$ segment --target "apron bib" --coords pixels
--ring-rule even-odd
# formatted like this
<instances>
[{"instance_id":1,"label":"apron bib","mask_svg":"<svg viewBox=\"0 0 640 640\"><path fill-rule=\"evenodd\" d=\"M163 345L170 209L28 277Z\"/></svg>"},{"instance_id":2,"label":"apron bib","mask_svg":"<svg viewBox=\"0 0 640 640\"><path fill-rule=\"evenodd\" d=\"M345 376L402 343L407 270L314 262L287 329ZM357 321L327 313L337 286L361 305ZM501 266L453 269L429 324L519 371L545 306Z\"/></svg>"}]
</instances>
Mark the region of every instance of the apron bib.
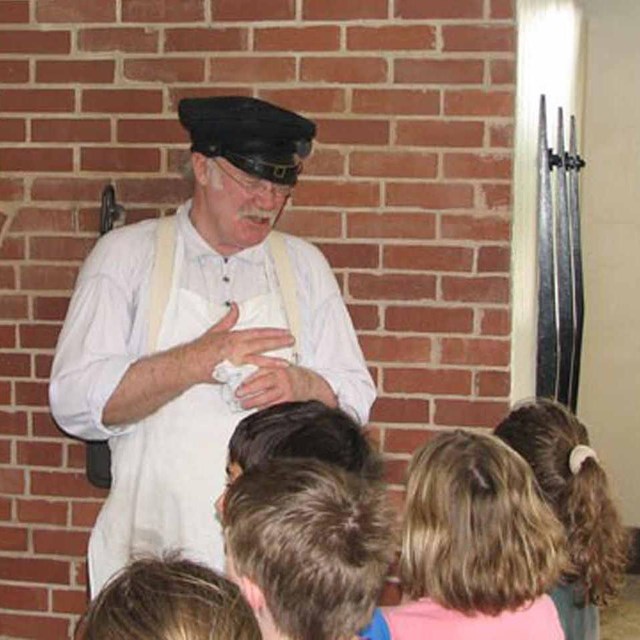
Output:
<instances>
[{"instance_id":1,"label":"apron bib","mask_svg":"<svg viewBox=\"0 0 640 640\"><path fill-rule=\"evenodd\" d=\"M94 597L107 580L133 557L152 554L157 556L169 550L180 551L187 557L222 570L224 561L222 530L215 513L215 501L224 489L228 442L238 422L251 411L234 411L222 396L222 386L215 384L200 384L191 388L139 423L127 433L110 439L113 482L110 493L100 513L90 539L88 556L91 593ZM180 234L176 234L172 284L158 333L157 350L165 350L198 337L229 312L227 305L215 305L195 293L178 287L184 259L184 246ZM234 329L265 327L288 328L287 317L274 273L269 260L265 260L269 292L239 303L240 317ZM292 349L285 349L272 354L292 360Z\"/></svg>"}]
</instances>

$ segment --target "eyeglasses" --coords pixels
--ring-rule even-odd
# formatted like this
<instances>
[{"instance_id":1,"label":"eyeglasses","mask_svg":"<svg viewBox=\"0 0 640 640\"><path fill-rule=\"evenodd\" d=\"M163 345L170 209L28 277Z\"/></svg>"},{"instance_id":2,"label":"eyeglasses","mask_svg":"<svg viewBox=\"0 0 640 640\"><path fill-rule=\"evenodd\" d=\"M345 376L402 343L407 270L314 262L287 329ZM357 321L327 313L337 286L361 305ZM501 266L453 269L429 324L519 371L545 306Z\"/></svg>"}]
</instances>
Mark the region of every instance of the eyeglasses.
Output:
<instances>
[{"instance_id":1,"label":"eyeglasses","mask_svg":"<svg viewBox=\"0 0 640 640\"><path fill-rule=\"evenodd\" d=\"M287 199L292 195L293 187L289 185L280 185L257 177L253 177L243 173L243 178L239 175L235 175L220 162L216 158L212 160L220 170L220 171L237 184L247 193L253 196L258 194L264 190L273 192L276 197L283 200Z\"/></svg>"}]
</instances>

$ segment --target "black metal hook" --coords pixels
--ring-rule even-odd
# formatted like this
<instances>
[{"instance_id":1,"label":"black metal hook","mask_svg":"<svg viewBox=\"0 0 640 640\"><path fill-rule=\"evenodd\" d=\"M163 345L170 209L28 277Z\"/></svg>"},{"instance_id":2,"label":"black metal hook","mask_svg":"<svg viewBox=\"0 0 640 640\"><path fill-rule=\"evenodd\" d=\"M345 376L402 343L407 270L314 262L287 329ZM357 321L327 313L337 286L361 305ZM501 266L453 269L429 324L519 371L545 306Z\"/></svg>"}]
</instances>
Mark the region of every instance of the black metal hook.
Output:
<instances>
[{"instance_id":1,"label":"black metal hook","mask_svg":"<svg viewBox=\"0 0 640 640\"><path fill-rule=\"evenodd\" d=\"M113 185L107 184L102 191L100 217L100 234L103 235L112 229L114 221L117 220L124 211L123 207L117 203Z\"/></svg>"}]
</instances>

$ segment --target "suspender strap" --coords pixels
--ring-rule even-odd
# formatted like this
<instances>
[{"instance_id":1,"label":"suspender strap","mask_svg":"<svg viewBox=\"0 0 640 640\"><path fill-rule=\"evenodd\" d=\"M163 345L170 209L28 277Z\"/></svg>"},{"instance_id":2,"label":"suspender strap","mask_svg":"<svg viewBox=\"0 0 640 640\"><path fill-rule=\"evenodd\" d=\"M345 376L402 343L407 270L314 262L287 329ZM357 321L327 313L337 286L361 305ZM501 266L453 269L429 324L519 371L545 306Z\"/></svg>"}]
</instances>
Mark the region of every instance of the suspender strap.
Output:
<instances>
[{"instance_id":1,"label":"suspender strap","mask_svg":"<svg viewBox=\"0 0 640 640\"><path fill-rule=\"evenodd\" d=\"M147 353L154 353L157 349L157 344L162 320L168 301L171 289L175 249L176 224L175 215L159 218L156 230L156 239L154 263L151 277L148 316L148 328Z\"/></svg>"},{"instance_id":2,"label":"suspender strap","mask_svg":"<svg viewBox=\"0 0 640 640\"><path fill-rule=\"evenodd\" d=\"M268 242L274 261L276 274L280 286L280 290L283 301L290 330L296 341L294 348L295 355L299 354L300 344L300 331L299 308L297 303L296 290L296 283L290 259L287 252L284 234L274 230L268 235Z\"/></svg>"}]
</instances>

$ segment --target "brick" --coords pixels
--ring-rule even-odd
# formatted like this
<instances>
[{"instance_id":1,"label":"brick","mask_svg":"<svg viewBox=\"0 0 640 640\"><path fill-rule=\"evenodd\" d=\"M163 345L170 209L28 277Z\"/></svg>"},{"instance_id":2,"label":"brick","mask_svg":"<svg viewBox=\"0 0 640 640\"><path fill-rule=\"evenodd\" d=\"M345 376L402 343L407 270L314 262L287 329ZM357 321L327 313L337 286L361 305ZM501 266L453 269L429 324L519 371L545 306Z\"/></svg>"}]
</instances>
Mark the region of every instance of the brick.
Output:
<instances>
[{"instance_id":1,"label":"brick","mask_svg":"<svg viewBox=\"0 0 640 640\"><path fill-rule=\"evenodd\" d=\"M436 399L434 418L435 424L443 425L493 428L508 410L508 404L504 402L480 401L474 401L446 399Z\"/></svg>"},{"instance_id":2,"label":"brick","mask_svg":"<svg viewBox=\"0 0 640 640\"><path fill-rule=\"evenodd\" d=\"M163 105L162 90L124 89L82 89L82 111L98 113L158 113L162 111Z\"/></svg>"},{"instance_id":3,"label":"brick","mask_svg":"<svg viewBox=\"0 0 640 640\"><path fill-rule=\"evenodd\" d=\"M88 601L86 590L53 590L52 595L52 606L53 612L68 613L79 615L83 613L87 607Z\"/></svg>"},{"instance_id":4,"label":"brick","mask_svg":"<svg viewBox=\"0 0 640 640\"><path fill-rule=\"evenodd\" d=\"M386 245L383 250L383 267L391 269L402 269L426 271L471 271L473 264L473 249L465 247L433 246L426 246Z\"/></svg>"},{"instance_id":5,"label":"brick","mask_svg":"<svg viewBox=\"0 0 640 640\"><path fill-rule=\"evenodd\" d=\"M157 0L151 3L139 0L122 0L122 22L140 22L144 23L165 22L171 23L180 22L200 22L204 20L204 3L200 0L182 0L178 2L171 0Z\"/></svg>"},{"instance_id":6,"label":"brick","mask_svg":"<svg viewBox=\"0 0 640 640\"><path fill-rule=\"evenodd\" d=\"M514 117L514 93L510 91L486 91L470 89L457 91L451 90L445 91L444 100L444 111L445 115L468 116L503 116Z\"/></svg>"},{"instance_id":7,"label":"brick","mask_svg":"<svg viewBox=\"0 0 640 640\"><path fill-rule=\"evenodd\" d=\"M278 229L283 232L307 238L337 238L341 236L342 226L341 217L339 213L335 212L327 212L285 211L284 215L278 220Z\"/></svg>"},{"instance_id":8,"label":"brick","mask_svg":"<svg viewBox=\"0 0 640 640\"><path fill-rule=\"evenodd\" d=\"M473 311L468 308L428 307L406 307L390 306L386 308L384 326L386 330L397 331L425 332L434 333L469 333L473 328Z\"/></svg>"},{"instance_id":9,"label":"brick","mask_svg":"<svg viewBox=\"0 0 640 640\"><path fill-rule=\"evenodd\" d=\"M38 442L25 442L19 441L17 444L17 459L19 464L31 467L41 466L54 467L60 467L62 464L62 446L60 443Z\"/></svg>"},{"instance_id":10,"label":"brick","mask_svg":"<svg viewBox=\"0 0 640 640\"><path fill-rule=\"evenodd\" d=\"M410 275L395 273L385 273L381 275L372 275L360 273L351 273L349 277L349 293L355 298L362 300L433 300L436 295L436 276L423 274L417 275Z\"/></svg>"},{"instance_id":11,"label":"brick","mask_svg":"<svg viewBox=\"0 0 640 640\"><path fill-rule=\"evenodd\" d=\"M38 324L31 325L22 323L19 327L19 336L21 348L49 348L51 349L55 347L61 327L60 325Z\"/></svg>"},{"instance_id":12,"label":"brick","mask_svg":"<svg viewBox=\"0 0 640 640\"><path fill-rule=\"evenodd\" d=\"M65 204L71 201L75 203L84 202L90 202L93 204L100 201L101 193L105 185L105 179L95 179L64 177L56 178L35 178L31 190L32 199L36 201L40 200L49 201L63 201Z\"/></svg>"},{"instance_id":13,"label":"brick","mask_svg":"<svg viewBox=\"0 0 640 640\"><path fill-rule=\"evenodd\" d=\"M67 436L58 428L49 412L32 411L33 427L33 436L51 439L62 439L66 440L68 436Z\"/></svg>"},{"instance_id":14,"label":"brick","mask_svg":"<svg viewBox=\"0 0 640 640\"><path fill-rule=\"evenodd\" d=\"M158 51L159 33L151 28L117 28L113 26L108 28L94 28L80 29L77 35L79 51L113 52L118 51L124 52L151 53Z\"/></svg>"},{"instance_id":15,"label":"brick","mask_svg":"<svg viewBox=\"0 0 640 640\"><path fill-rule=\"evenodd\" d=\"M11 441L3 439L0 442L0 464L10 464L12 461Z\"/></svg>"},{"instance_id":16,"label":"brick","mask_svg":"<svg viewBox=\"0 0 640 640\"><path fill-rule=\"evenodd\" d=\"M319 139L322 143L348 145L386 145L389 141L389 122L380 120L350 119L318 119Z\"/></svg>"},{"instance_id":17,"label":"brick","mask_svg":"<svg viewBox=\"0 0 640 640\"><path fill-rule=\"evenodd\" d=\"M7 521L11 519L12 504L12 500L7 497L0 497L0 520Z\"/></svg>"},{"instance_id":18,"label":"brick","mask_svg":"<svg viewBox=\"0 0 640 640\"><path fill-rule=\"evenodd\" d=\"M99 489L90 485L83 472L66 472L57 471L53 472L39 471L31 471L31 491L34 496L39 496L74 497L78 498L93 497L104 497L108 491Z\"/></svg>"},{"instance_id":19,"label":"brick","mask_svg":"<svg viewBox=\"0 0 640 640\"><path fill-rule=\"evenodd\" d=\"M443 25L442 29L443 43L443 51L504 52L513 52L515 47L515 29L511 26L498 26L486 25Z\"/></svg>"},{"instance_id":20,"label":"brick","mask_svg":"<svg viewBox=\"0 0 640 640\"><path fill-rule=\"evenodd\" d=\"M28 0L4 0L2 4L2 12L0 12L0 23L29 23L29 4Z\"/></svg>"},{"instance_id":21,"label":"brick","mask_svg":"<svg viewBox=\"0 0 640 640\"><path fill-rule=\"evenodd\" d=\"M23 638L33 640L51 640L51 638L65 638L69 637L69 618L52 617L32 614L24 615L5 613L0 613L0 630L5 638Z\"/></svg>"},{"instance_id":22,"label":"brick","mask_svg":"<svg viewBox=\"0 0 640 640\"><path fill-rule=\"evenodd\" d=\"M46 588L42 587L31 587L4 584L0 590L0 608L5 609L21 610L40 611L46 611L48 607L48 593Z\"/></svg>"},{"instance_id":23,"label":"brick","mask_svg":"<svg viewBox=\"0 0 640 640\"><path fill-rule=\"evenodd\" d=\"M43 54L70 54L70 31L57 30L0 30L0 53Z\"/></svg>"},{"instance_id":24,"label":"brick","mask_svg":"<svg viewBox=\"0 0 640 640\"><path fill-rule=\"evenodd\" d=\"M484 309L481 313L481 325L480 330L482 335L508 336L510 333L511 324L510 319L510 313L504 309Z\"/></svg>"},{"instance_id":25,"label":"brick","mask_svg":"<svg viewBox=\"0 0 640 640\"><path fill-rule=\"evenodd\" d=\"M418 50L422 52L436 49L436 28L431 25L406 25L394 24L387 26L348 26L346 32L348 50L356 50L389 51L400 50Z\"/></svg>"},{"instance_id":26,"label":"brick","mask_svg":"<svg viewBox=\"0 0 640 640\"><path fill-rule=\"evenodd\" d=\"M493 276L471 277L444 276L441 282L443 299L450 301L477 302L508 302L510 293L508 277Z\"/></svg>"},{"instance_id":27,"label":"brick","mask_svg":"<svg viewBox=\"0 0 640 640\"><path fill-rule=\"evenodd\" d=\"M340 49L340 28L335 25L292 27L287 27L281 25L277 27L259 28L254 29L254 51L282 51L286 52L297 51L336 51Z\"/></svg>"},{"instance_id":28,"label":"brick","mask_svg":"<svg viewBox=\"0 0 640 640\"><path fill-rule=\"evenodd\" d=\"M145 179L127 180L119 180L117 184L117 192L121 201L130 204L141 202L165 203L173 205L181 200L190 197L192 189L188 183L182 178L175 179L171 178L143 178Z\"/></svg>"},{"instance_id":29,"label":"brick","mask_svg":"<svg viewBox=\"0 0 640 640\"><path fill-rule=\"evenodd\" d=\"M28 549L28 533L26 528L4 526L0 526L0 550L5 551L17 551L26 552Z\"/></svg>"},{"instance_id":30,"label":"brick","mask_svg":"<svg viewBox=\"0 0 640 640\"><path fill-rule=\"evenodd\" d=\"M31 125L31 136L33 141L38 142L109 142L111 134L111 125L108 119L86 119L48 118L46 119L33 119Z\"/></svg>"},{"instance_id":31,"label":"brick","mask_svg":"<svg viewBox=\"0 0 640 640\"><path fill-rule=\"evenodd\" d=\"M430 0L426 3L425 0L396 0L394 14L397 18L410 19L443 19L466 18L483 18L483 0L456 0L453 2L450 0Z\"/></svg>"},{"instance_id":32,"label":"brick","mask_svg":"<svg viewBox=\"0 0 640 640\"><path fill-rule=\"evenodd\" d=\"M29 65L28 61L22 60L14 60L6 59L4 60L0 60L0 83L23 83L29 81ZM3 5L3 12L4 10L4 3Z\"/></svg>"},{"instance_id":33,"label":"brick","mask_svg":"<svg viewBox=\"0 0 640 640\"><path fill-rule=\"evenodd\" d=\"M85 443L72 441L68 441L66 444L67 452L67 469L85 469L86 457L86 448Z\"/></svg>"},{"instance_id":34,"label":"brick","mask_svg":"<svg viewBox=\"0 0 640 640\"><path fill-rule=\"evenodd\" d=\"M426 154L418 152L386 151L378 151L374 152L366 151L353 151L349 157L349 173L354 176L377 177L435 178L437 174L438 159L436 154Z\"/></svg>"},{"instance_id":35,"label":"brick","mask_svg":"<svg viewBox=\"0 0 640 640\"><path fill-rule=\"evenodd\" d=\"M491 84L501 85L506 84L515 84L516 78L516 68L514 60L491 60L489 68L490 70L490 80Z\"/></svg>"},{"instance_id":36,"label":"brick","mask_svg":"<svg viewBox=\"0 0 640 640\"><path fill-rule=\"evenodd\" d=\"M19 522L28 523L35 523L57 525L66 525L69 507L68 502L59 500L53 501L33 499L21 499L17 501L17 513Z\"/></svg>"},{"instance_id":37,"label":"brick","mask_svg":"<svg viewBox=\"0 0 640 640\"><path fill-rule=\"evenodd\" d=\"M12 394L12 383L8 382L0 382L0 405L10 405L13 403Z\"/></svg>"},{"instance_id":38,"label":"brick","mask_svg":"<svg viewBox=\"0 0 640 640\"><path fill-rule=\"evenodd\" d=\"M307 180L298 187L294 194L293 201L295 206L325 206L329 204L334 207L374 207L379 204L380 196L380 187L378 183L368 182L322 180Z\"/></svg>"},{"instance_id":39,"label":"brick","mask_svg":"<svg viewBox=\"0 0 640 640\"><path fill-rule=\"evenodd\" d=\"M411 454L416 450L426 444L436 434L432 431L424 429L398 429L394 428L386 430L385 437L385 452L392 453L407 453ZM415 400L411 402L419 402ZM425 424L428 421L424 420Z\"/></svg>"},{"instance_id":40,"label":"brick","mask_svg":"<svg viewBox=\"0 0 640 640\"><path fill-rule=\"evenodd\" d=\"M0 110L6 112L53 113L72 112L74 109L74 91L65 89L4 89L0 94ZM0 33L0 42L2 37Z\"/></svg>"},{"instance_id":41,"label":"brick","mask_svg":"<svg viewBox=\"0 0 640 640\"><path fill-rule=\"evenodd\" d=\"M23 319L27 317L28 313L28 297L21 295L0 295L0 317L6 320L9 319Z\"/></svg>"},{"instance_id":42,"label":"brick","mask_svg":"<svg viewBox=\"0 0 640 640\"><path fill-rule=\"evenodd\" d=\"M69 232L73 231L73 213L69 210L61 209L30 207L24 207L19 209L14 219L11 232Z\"/></svg>"},{"instance_id":43,"label":"brick","mask_svg":"<svg viewBox=\"0 0 640 640\"><path fill-rule=\"evenodd\" d=\"M507 219L495 216L478 217L463 215L446 215L441 217L441 237L451 239L490 240L509 240L510 234L510 223Z\"/></svg>"},{"instance_id":44,"label":"brick","mask_svg":"<svg viewBox=\"0 0 640 640\"><path fill-rule=\"evenodd\" d=\"M26 253L25 237L9 237L5 236L4 240L0 248L0 260L24 260ZM1 313L0 317L2 317Z\"/></svg>"},{"instance_id":45,"label":"brick","mask_svg":"<svg viewBox=\"0 0 640 640\"><path fill-rule=\"evenodd\" d=\"M25 475L23 469L15 469L4 467L0 467L0 493L7 495L21 494L24 493L25 487Z\"/></svg>"},{"instance_id":46,"label":"brick","mask_svg":"<svg viewBox=\"0 0 640 640\"><path fill-rule=\"evenodd\" d=\"M92 23L109 22L116 22L116 11L115 0L103 0L97 3L88 3L81 0L39 0L36 4L36 21L42 23L70 23L74 24L88 22Z\"/></svg>"},{"instance_id":47,"label":"brick","mask_svg":"<svg viewBox=\"0 0 640 640\"><path fill-rule=\"evenodd\" d=\"M71 504L72 515L71 520L73 526L77 526L89 528L93 526L102 506L102 502L88 501L81 502L77 501L73 501Z\"/></svg>"},{"instance_id":48,"label":"brick","mask_svg":"<svg viewBox=\"0 0 640 640\"><path fill-rule=\"evenodd\" d=\"M347 84L380 83L387 81L387 62L384 58L371 56L363 57L354 56L348 57L337 57L324 56L316 58L302 58L300 69L300 79L305 82L334 82Z\"/></svg>"},{"instance_id":49,"label":"brick","mask_svg":"<svg viewBox=\"0 0 640 640\"><path fill-rule=\"evenodd\" d=\"M185 58L175 59L164 57L155 57L151 59L128 59L124 60L123 74L125 79L147 82L177 83L175 82L200 82L204 80L205 60L194 58Z\"/></svg>"},{"instance_id":50,"label":"brick","mask_svg":"<svg viewBox=\"0 0 640 640\"><path fill-rule=\"evenodd\" d=\"M46 529L33 531L33 543L35 553L40 554L62 555L69 556L81 556L86 554L89 532L79 531Z\"/></svg>"},{"instance_id":51,"label":"brick","mask_svg":"<svg viewBox=\"0 0 640 640\"><path fill-rule=\"evenodd\" d=\"M178 28L165 30L164 52L220 51L235 51L248 50L248 29L227 27L223 28Z\"/></svg>"},{"instance_id":52,"label":"brick","mask_svg":"<svg viewBox=\"0 0 640 640\"><path fill-rule=\"evenodd\" d=\"M22 411L8 411L0 410L0 433L4 435L27 435L27 414Z\"/></svg>"},{"instance_id":53,"label":"brick","mask_svg":"<svg viewBox=\"0 0 640 640\"><path fill-rule=\"evenodd\" d=\"M30 266L26 265L20 267L20 281L22 290L49 291L60 290L67 291L73 288L78 271L78 267L56 266L51 265L45 266L36 265Z\"/></svg>"},{"instance_id":54,"label":"brick","mask_svg":"<svg viewBox=\"0 0 640 640\"><path fill-rule=\"evenodd\" d=\"M130 143L182 143L186 145L188 141L188 135L180 123L176 118L168 119L149 118L143 119L134 119L120 118L117 123L117 138L118 142Z\"/></svg>"},{"instance_id":55,"label":"brick","mask_svg":"<svg viewBox=\"0 0 640 640\"><path fill-rule=\"evenodd\" d=\"M54 357L50 355L38 354L35 357L35 374L36 378L40 378L49 379L50 377L51 369L53 358Z\"/></svg>"},{"instance_id":56,"label":"brick","mask_svg":"<svg viewBox=\"0 0 640 640\"><path fill-rule=\"evenodd\" d=\"M507 179L511 178L512 161L511 157L500 154L492 154L450 153L444 155L444 176L448 178L496 179Z\"/></svg>"},{"instance_id":57,"label":"brick","mask_svg":"<svg viewBox=\"0 0 640 640\"><path fill-rule=\"evenodd\" d=\"M491 147L502 147L513 148L513 140L514 128L512 123L505 124L503 123L492 123L489 128L489 141Z\"/></svg>"},{"instance_id":58,"label":"brick","mask_svg":"<svg viewBox=\"0 0 640 640\"><path fill-rule=\"evenodd\" d=\"M510 392L510 376L508 372L496 371L481 371L477 373L475 382L476 394L485 397L508 397Z\"/></svg>"},{"instance_id":59,"label":"brick","mask_svg":"<svg viewBox=\"0 0 640 640\"><path fill-rule=\"evenodd\" d=\"M24 187L22 178L6 178L0 177L0 199L4 201L14 201L21 200L24 195ZM7 239L5 238L4 242L6 245ZM4 244L0 248L0 249L4 249Z\"/></svg>"},{"instance_id":60,"label":"brick","mask_svg":"<svg viewBox=\"0 0 640 640\"><path fill-rule=\"evenodd\" d=\"M4 147L0 156L0 170L5 171L34 171L67 172L73 170L73 153L72 149L64 149L42 148L32 147L10 148Z\"/></svg>"},{"instance_id":61,"label":"brick","mask_svg":"<svg viewBox=\"0 0 640 640\"><path fill-rule=\"evenodd\" d=\"M397 123L396 132L396 142L401 145L414 146L441 147L483 147L484 123L474 121L406 120Z\"/></svg>"},{"instance_id":62,"label":"brick","mask_svg":"<svg viewBox=\"0 0 640 640\"><path fill-rule=\"evenodd\" d=\"M333 268L377 268L379 265L378 247L367 244L339 244L317 243L318 248L321 250Z\"/></svg>"},{"instance_id":63,"label":"brick","mask_svg":"<svg viewBox=\"0 0 640 640\"><path fill-rule=\"evenodd\" d=\"M384 471L383 480L389 484L402 484L406 481L407 473L408 460L396 459L392 460L384 460Z\"/></svg>"},{"instance_id":64,"label":"brick","mask_svg":"<svg viewBox=\"0 0 640 640\"><path fill-rule=\"evenodd\" d=\"M484 77L484 62L480 60L446 60L410 59L399 59L394 62L394 83L443 85L458 84L482 84Z\"/></svg>"},{"instance_id":65,"label":"brick","mask_svg":"<svg viewBox=\"0 0 640 640\"><path fill-rule=\"evenodd\" d=\"M512 204L511 199L511 184L484 184L479 185L481 206L484 210L491 211L506 211L510 210Z\"/></svg>"},{"instance_id":66,"label":"brick","mask_svg":"<svg viewBox=\"0 0 640 640\"><path fill-rule=\"evenodd\" d=\"M368 330L373 330L379 328L380 324L380 320L378 308L374 305L358 304L348 304L348 311L355 328L357 331Z\"/></svg>"},{"instance_id":67,"label":"brick","mask_svg":"<svg viewBox=\"0 0 640 640\"><path fill-rule=\"evenodd\" d=\"M431 342L429 338L405 338L396 336L374 335L362 335L359 340L366 360L372 362L412 362L425 363L430 361L431 355Z\"/></svg>"},{"instance_id":68,"label":"brick","mask_svg":"<svg viewBox=\"0 0 640 640\"><path fill-rule=\"evenodd\" d=\"M454 209L469 208L473 206L473 189L471 185L465 184L447 183L440 182L436 183L388 183L386 191L386 205L397 206L420 206L426 209Z\"/></svg>"},{"instance_id":69,"label":"brick","mask_svg":"<svg viewBox=\"0 0 640 640\"><path fill-rule=\"evenodd\" d=\"M515 13L513 0L491 0L490 7L490 17L498 19L510 19L514 17Z\"/></svg>"},{"instance_id":70,"label":"brick","mask_svg":"<svg viewBox=\"0 0 640 640\"><path fill-rule=\"evenodd\" d=\"M331 112L340 112L344 110L346 105L345 90L337 88L325 88L303 89L294 88L292 89L277 89L273 90L263 89L258 92L260 98L274 103L282 107L307 114ZM338 154L334 151L319 149L314 149L312 156L305 161L304 174L313 173L310 169L311 163L317 160L318 155L324 153Z\"/></svg>"},{"instance_id":71,"label":"brick","mask_svg":"<svg viewBox=\"0 0 640 640\"><path fill-rule=\"evenodd\" d=\"M465 396L470 394L472 377L470 371L451 369L433 369L423 368L417 369L401 368L403 369L393 368L384 370L383 385L383 391L393 393L409 393L455 395Z\"/></svg>"},{"instance_id":72,"label":"brick","mask_svg":"<svg viewBox=\"0 0 640 640\"><path fill-rule=\"evenodd\" d=\"M118 147L113 148L101 147L83 147L81 151L81 169L88 171L140 172L157 172L160 168L160 150L156 148Z\"/></svg>"},{"instance_id":73,"label":"brick","mask_svg":"<svg viewBox=\"0 0 640 640\"><path fill-rule=\"evenodd\" d=\"M32 382L20 381L15 383L15 397L17 405L33 406L48 407L48 382Z\"/></svg>"},{"instance_id":74,"label":"brick","mask_svg":"<svg viewBox=\"0 0 640 640\"><path fill-rule=\"evenodd\" d=\"M14 377L19 378L30 377L31 373L31 365L30 356L25 353L0 353L0 376L5 377Z\"/></svg>"},{"instance_id":75,"label":"brick","mask_svg":"<svg viewBox=\"0 0 640 640\"><path fill-rule=\"evenodd\" d=\"M435 238L435 218L433 214L421 212L413 213L397 212L386 210L382 213L355 212L347 214L347 236L357 238L375 238L390 239L394 238L431 239Z\"/></svg>"},{"instance_id":76,"label":"brick","mask_svg":"<svg viewBox=\"0 0 640 640\"><path fill-rule=\"evenodd\" d=\"M15 272L14 268L10 266L0 267L0 289L13 289L16 287L16 283Z\"/></svg>"},{"instance_id":77,"label":"brick","mask_svg":"<svg viewBox=\"0 0 640 640\"><path fill-rule=\"evenodd\" d=\"M467 338L443 338L441 342L441 363L446 364L455 364L494 366L508 366L510 353L509 341L486 338L475 339Z\"/></svg>"},{"instance_id":78,"label":"brick","mask_svg":"<svg viewBox=\"0 0 640 640\"><path fill-rule=\"evenodd\" d=\"M296 60L292 57L269 57L245 56L243 57L216 57L211 60L210 69L207 80L213 82L231 81L236 82L294 82L296 75Z\"/></svg>"},{"instance_id":79,"label":"brick","mask_svg":"<svg viewBox=\"0 0 640 640\"><path fill-rule=\"evenodd\" d=\"M253 22L267 20L292 20L295 16L295 3L291 0L263 0L259 3L256 3L251 0L216 0L212 5L212 17L214 21L242 21Z\"/></svg>"},{"instance_id":80,"label":"brick","mask_svg":"<svg viewBox=\"0 0 640 640\"><path fill-rule=\"evenodd\" d=\"M304 20L321 20L342 21L376 19L383 19L387 18L388 14L387 4L386 0L370 0L365 3L354 0L306 0L303 4L303 11L302 16Z\"/></svg>"},{"instance_id":81,"label":"brick","mask_svg":"<svg viewBox=\"0 0 640 640\"><path fill-rule=\"evenodd\" d=\"M429 89L357 89L353 89L352 108L353 113L400 115L437 115L440 111L440 92Z\"/></svg>"},{"instance_id":82,"label":"brick","mask_svg":"<svg viewBox=\"0 0 640 640\"><path fill-rule=\"evenodd\" d=\"M510 273L510 248L507 246L482 246L478 248L478 264L477 266L478 272Z\"/></svg>"},{"instance_id":83,"label":"brick","mask_svg":"<svg viewBox=\"0 0 640 640\"><path fill-rule=\"evenodd\" d=\"M79 83L86 84L112 83L114 80L115 62L111 60L58 60L54 61L48 60L36 60L36 81L40 83L75 84Z\"/></svg>"},{"instance_id":84,"label":"brick","mask_svg":"<svg viewBox=\"0 0 640 640\"><path fill-rule=\"evenodd\" d=\"M379 397L374 404L372 415L372 420L378 423L428 423L430 413L428 400L404 398ZM386 432L384 448L386 452L396 452L389 445L390 434L397 430L389 428Z\"/></svg>"}]
</instances>

